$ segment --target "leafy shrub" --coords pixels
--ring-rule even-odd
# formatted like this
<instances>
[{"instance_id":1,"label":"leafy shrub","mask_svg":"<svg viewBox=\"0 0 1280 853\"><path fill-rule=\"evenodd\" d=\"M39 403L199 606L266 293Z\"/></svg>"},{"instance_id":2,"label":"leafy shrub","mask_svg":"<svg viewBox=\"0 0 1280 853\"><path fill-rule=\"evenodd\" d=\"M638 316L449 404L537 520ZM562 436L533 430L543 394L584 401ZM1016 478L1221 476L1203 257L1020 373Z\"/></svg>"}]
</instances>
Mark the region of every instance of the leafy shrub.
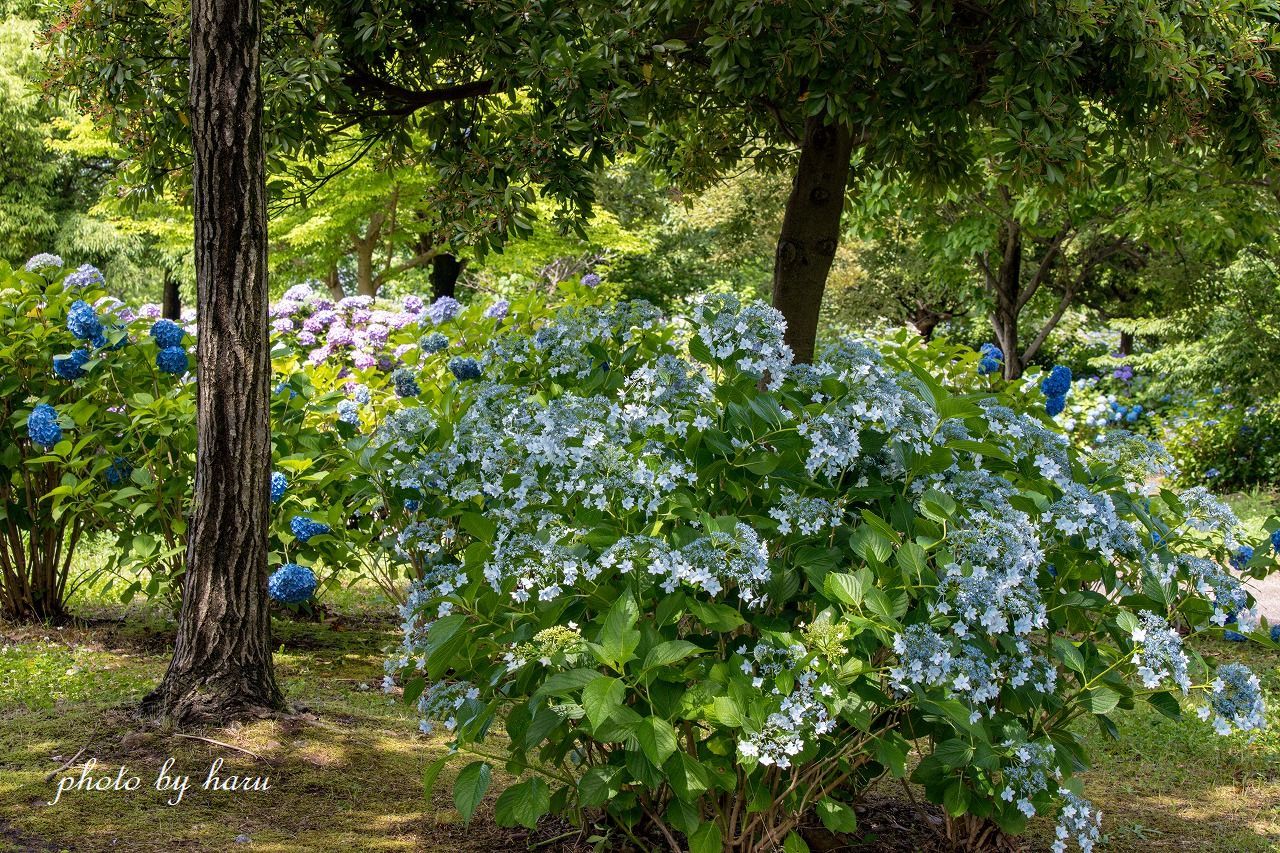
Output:
<instances>
[{"instance_id":1,"label":"leafy shrub","mask_svg":"<svg viewBox=\"0 0 1280 853\"><path fill-rule=\"evenodd\" d=\"M1221 490L1241 490L1260 485L1268 486L1280 482L1280 406L1274 403L1245 407L1209 402L1193 416L1179 419L1169 430L1167 445L1178 466L1180 480L1185 483L1208 483Z\"/></svg>"},{"instance_id":2,"label":"leafy shrub","mask_svg":"<svg viewBox=\"0 0 1280 853\"><path fill-rule=\"evenodd\" d=\"M115 530L131 539L137 532L137 519L153 519L152 509L186 486L179 473L195 408L186 399L182 380L162 373L157 364L158 346L143 330L146 321L106 294L101 274L87 266L68 272L54 255L37 255L20 271L0 262L0 420L6 436L0 456L0 519L6 535L0 537L0 609L24 618L60 619L63 615L71 562L86 534ZM149 537L149 554L167 554L179 547L184 528L179 517L168 528L164 545Z\"/></svg>"},{"instance_id":3,"label":"leafy shrub","mask_svg":"<svg viewBox=\"0 0 1280 853\"><path fill-rule=\"evenodd\" d=\"M467 820L488 787L494 762L521 779L497 799L497 822L532 826L548 812L606 820L640 846L695 851L797 849L796 827L811 811L836 832L854 827L853 801L881 776L905 777L913 743L923 757L909 774L948 815L953 831L991 826L1017 834L1032 815L1057 811L1061 850L1071 838L1087 850L1098 837L1098 818L1072 774L1087 761L1070 723L1087 714L1114 732L1113 715L1145 702L1176 718L1185 695L1221 728L1254 729L1263 725L1258 682L1246 671L1213 670L1182 642L1180 631L1218 631L1233 616L1240 630L1266 643L1241 583L1222 566L1238 547L1235 517L1201 488L1178 494L1149 485L1166 456L1137 435L1090 456L1072 448L1048 417L1034 377L1008 386L978 375L980 354L959 348L841 341L811 365L792 365L776 311L718 296L702 303L688 321L668 321L644 304L566 309L544 328L498 335L482 356L484 376L390 415L374 434L380 460L421 513L411 537L422 571L406 605L404 647L388 668L430 728L444 726L456 752L475 758L456 777L454 801ZM991 392L948 390L983 382ZM429 768L429 785L450 755Z\"/></svg>"}]
</instances>

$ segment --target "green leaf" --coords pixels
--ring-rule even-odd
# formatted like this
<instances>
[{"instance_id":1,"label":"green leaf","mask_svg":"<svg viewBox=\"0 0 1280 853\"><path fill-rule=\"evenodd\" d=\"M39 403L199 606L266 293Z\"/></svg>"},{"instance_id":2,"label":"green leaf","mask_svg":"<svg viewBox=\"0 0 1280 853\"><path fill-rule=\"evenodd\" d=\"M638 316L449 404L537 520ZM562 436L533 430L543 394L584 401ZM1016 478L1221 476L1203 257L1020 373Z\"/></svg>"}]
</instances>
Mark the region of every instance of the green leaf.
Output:
<instances>
[{"instance_id":1,"label":"green leaf","mask_svg":"<svg viewBox=\"0 0 1280 853\"><path fill-rule=\"evenodd\" d=\"M722 835L717 823L702 823L689 837L689 853L722 853Z\"/></svg>"},{"instance_id":2,"label":"green leaf","mask_svg":"<svg viewBox=\"0 0 1280 853\"><path fill-rule=\"evenodd\" d=\"M806 842L803 840L799 834L793 831L786 836L783 843L783 849L784 853L809 853L810 849Z\"/></svg>"},{"instance_id":3,"label":"green leaf","mask_svg":"<svg viewBox=\"0 0 1280 853\"><path fill-rule=\"evenodd\" d=\"M1077 647L1069 640L1063 637L1054 636L1053 641L1053 647L1057 655L1066 667L1080 674L1086 674L1086 664L1083 656Z\"/></svg>"},{"instance_id":4,"label":"green leaf","mask_svg":"<svg viewBox=\"0 0 1280 853\"><path fill-rule=\"evenodd\" d=\"M639 614L634 598L629 591L618 598L607 614L600 638L600 644L605 654L618 669L634 658L634 652L641 639L640 632L635 629Z\"/></svg>"},{"instance_id":5,"label":"green leaf","mask_svg":"<svg viewBox=\"0 0 1280 853\"><path fill-rule=\"evenodd\" d=\"M968 809L970 794L962 779L957 778L950 783L945 791L943 805L950 816L957 817L965 813Z\"/></svg>"},{"instance_id":6,"label":"green leaf","mask_svg":"<svg viewBox=\"0 0 1280 853\"><path fill-rule=\"evenodd\" d=\"M470 764L459 773L455 781L453 793L455 806L465 822L468 823L489 787L491 779L491 769L488 763L477 761Z\"/></svg>"},{"instance_id":7,"label":"green leaf","mask_svg":"<svg viewBox=\"0 0 1280 853\"><path fill-rule=\"evenodd\" d=\"M635 737L642 751L654 766L661 767L677 748L677 740L675 730L668 721L651 716L643 719L636 726Z\"/></svg>"},{"instance_id":8,"label":"green leaf","mask_svg":"<svg viewBox=\"0 0 1280 853\"><path fill-rule=\"evenodd\" d=\"M945 523L955 514L957 507L955 501L948 495L933 489L927 489L921 497L920 505L922 514L927 518L939 523Z\"/></svg>"},{"instance_id":9,"label":"green leaf","mask_svg":"<svg viewBox=\"0 0 1280 853\"><path fill-rule=\"evenodd\" d=\"M684 752L676 751L666 763L663 768L667 778L678 798L687 803L693 803L699 795L710 787L712 780L709 772L703 764Z\"/></svg>"},{"instance_id":10,"label":"green leaf","mask_svg":"<svg viewBox=\"0 0 1280 853\"><path fill-rule=\"evenodd\" d=\"M743 724L743 715L741 707L736 700L728 696L717 696L712 701L712 710L710 716L714 721L732 728L741 728Z\"/></svg>"},{"instance_id":11,"label":"green leaf","mask_svg":"<svg viewBox=\"0 0 1280 853\"><path fill-rule=\"evenodd\" d=\"M969 742L961 738L953 738L939 744L935 749L933 754L947 769L954 769L967 765L973 757L974 749Z\"/></svg>"},{"instance_id":12,"label":"green leaf","mask_svg":"<svg viewBox=\"0 0 1280 853\"><path fill-rule=\"evenodd\" d=\"M453 755L447 753L431 763L424 771L422 779L424 798L429 804L432 800L435 786L438 776Z\"/></svg>"},{"instance_id":13,"label":"green leaf","mask_svg":"<svg viewBox=\"0 0 1280 853\"><path fill-rule=\"evenodd\" d=\"M739 612L731 606L717 602L704 602L693 599L689 599L687 603L691 614L710 630L721 632L733 631L746 623Z\"/></svg>"},{"instance_id":14,"label":"green leaf","mask_svg":"<svg viewBox=\"0 0 1280 853\"><path fill-rule=\"evenodd\" d=\"M1175 721L1182 718L1181 705L1173 695L1168 692L1158 692L1152 694L1147 697L1147 701L1161 714Z\"/></svg>"},{"instance_id":15,"label":"green leaf","mask_svg":"<svg viewBox=\"0 0 1280 853\"><path fill-rule=\"evenodd\" d=\"M546 679L535 694L536 696L553 695L567 695L585 687L600 677L600 673L595 670L587 669L576 669L563 672L554 673Z\"/></svg>"},{"instance_id":16,"label":"green leaf","mask_svg":"<svg viewBox=\"0 0 1280 853\"><path fill-rule=\"evenodd\" d=\"M1117 707L1121 698L1120 694L1115 691L1105 687L1098 687L1087 692L1083 698L1085 706L1091 713L1098 715L1106 714Z\"/></svg>"},{"instance_id":17,"label":"green leaf","mask_svg":"<svg viewBox=\"0 0 1280 853\"><path fill-rule=\"evenodd\" d=\"M838 574L834 573L827 575L824 581L824 589L827 595L836 601L850 606L857 607L861 605L863 598L863 585L861 580L857 575L842 573Z\"/></svg>"},{"instance_id":18,"label":"green leaf","mask_svg":"<svg viewBox=\"0 0 1280 853\"><path fill-rule=\"evenodd\" d=\"M660 643L649 651L644 660L643 669L648 670L652 668L670 665L691 656L703 653L704 649L690 642L683 640L674 640Z\"/></svg>"},{"instance_id":19,"label":"green leaf","mask_svg":"<svg viewBox=\"0 0 1280 853\"><path fill-rule=\"evenodd\" d=\"M603 724L614 712L622 706L626 692L624 683L620 679L604 676L600 676L586 685L583 690L582 705L593 729Z\"/></svg>"},{"instance_id":20,"label":"green leaf","mask_svg":"<svg viewBox=\"0 0 1280 853\"><path fill-rule=\"evenodd\" d=\"M536 829L537 821L550 810L550 792L545 782L539 776L509 787L499 798L495 808L495 821L499 826L510 827L520 825L530 829Z\"/></svg>"},{"instance_id":21,"label":"green leaf","mask_svg":"<svg viewBox=\"0 0 1280 853\"><path fill-rule=\"evenodd\" d=\"M892 541L869 525L864 525L857 528L851 540L851 546L856 554L868 562L883 564L887 562L892 554L893 550Z\"/></svg>"},{"instance_id":22,"label":"green leaf","mask_svg":"<svg viewBox=\"0 0 1280 853\"><path fill-rule=\"evenodd\" d=\"M850 834L856 831L857 825L856 813L849 806L834 799L827 797L819 802L815 808L818 816L825 828L834 833Z\"/></svg>"}]
</instances>

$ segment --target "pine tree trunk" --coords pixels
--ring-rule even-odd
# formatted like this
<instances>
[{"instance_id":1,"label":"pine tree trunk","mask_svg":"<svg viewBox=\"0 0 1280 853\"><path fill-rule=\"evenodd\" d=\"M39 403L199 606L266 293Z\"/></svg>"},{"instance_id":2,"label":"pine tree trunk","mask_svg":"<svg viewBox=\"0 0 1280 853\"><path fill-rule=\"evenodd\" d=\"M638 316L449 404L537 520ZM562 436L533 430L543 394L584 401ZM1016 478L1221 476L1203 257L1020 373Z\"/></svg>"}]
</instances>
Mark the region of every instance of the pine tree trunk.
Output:
<instances>
[{"instance_id":1,"label":"pine tree trunk","mask_svg":"<svg viewBox=\"0 0 1280 853\"><path fill-rule=\"evenodd\" d=\"M438 299L444 296L454 297L456 285L462 266L457 257L450 253L439 253L432 260L431 278L433 297Z\"/></svg>"},{"instance_id":2,"label":"pine tree trunk","mask_svg":"<svg viewBox=\"0 0 1280 853\"><path fill-rule=\"evenodd\" d=\"M166 269L163 286L162 317L177 321L181 316L181 297L179 281Z\"/></svg>"},{"instance_id":3,"label":"pine tree trunk","mask_svg":"<svg viewBox=\"0 0 1280 853\"><path fill-rule=\"evenodd\" d=\"M178 723L203 718L225 719L258 709L279 707L283 702L273 672L267 590L270 449L266 250L267 232L259 52L260 20L258 0L194 0L192 7L190 82L198 317L198 447L194 505L190 527L182 605L174 654L163 681L143 702L143 711Z\"/></svg>"},{"instance_id":4,"label":"pine tree trunk","mask_svg":"<svg viewBox=\"0 0 1280 853\"><path fill-rule=\"evenodd\" d=\"M787 323L786 339L798 362L811 362L814 355L819 315L827 277L839 243L840 226L853 146L852 133L844 127L823 124L818 118L807 120L793 187L788 199L775 255L772 304L782 313Z\"/></svg>"}]
</instances>

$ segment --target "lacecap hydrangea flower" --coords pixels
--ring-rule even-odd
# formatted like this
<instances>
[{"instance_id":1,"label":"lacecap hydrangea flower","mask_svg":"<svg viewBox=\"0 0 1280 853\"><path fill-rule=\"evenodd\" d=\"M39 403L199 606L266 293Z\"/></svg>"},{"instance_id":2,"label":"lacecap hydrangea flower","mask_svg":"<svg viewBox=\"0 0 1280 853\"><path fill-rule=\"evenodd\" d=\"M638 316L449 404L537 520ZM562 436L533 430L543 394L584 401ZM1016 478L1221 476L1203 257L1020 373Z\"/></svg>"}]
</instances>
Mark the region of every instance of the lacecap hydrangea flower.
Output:
<instances>
[{"instance_id":1,"label":"lacecap hydrangea flower","mask_svg":"<svg viewBox=\"0 0 1280 853\"><path fill-rule=\"evenodd\" d=\"M1219 668L1211 687L1208 705L1201 708L1199 712L1200 719L1208 719L1212 713L1215 730L1222 735L1229 734L1233 726L1241 731L1260 730L1265 728L1264 706L1259 679L1246 667L1237 663L1230 663Z\"/></svg>"},{"instance_id":2,"label":"lacecap hydrangea flower","mask_svg":"<svg viewBox=\"0 0 1280 853\"><path fill-rule=\"evenodd\" d=\"M156 358L156 365L163 372L176 375L181 375L187 371L189 364L187 351L182 346L171 346L161 349Z\"/></svg>"},{"instance_id":3,"label":"lacecap hydrangea flower","mask_svg":"<svg viewBox=\"0 0 1280 853\"><path fill-rule=\"evenodd\" d=\"M43 275L55 273L63 268L63 259L58 255L47 253L39 253L28 260L25 265L26 271Z\"/></svg>"},{"instance_id":4,"label":"lacecap hydrangea flower","mask_svg":"<svg viewBox=\"0 0 1280 853\"><path fill-rule=\"evenodd\" d=\"M160 319L153 324L150 330L150 334L158 346L162 349L181 345L185 336L185 331L176 323L169 319Z\"/></svg>"},{"instance_id":5,"label":"lacecap hydrangea flower","mask_svg":"<svg viewBox=\"0 0 1280 853\"><path fill-rule=\"evenodd\" d=\"M92 306L82 300L75 300L68 311L67 320L67 329L75 337L82 340L91 340L101 339L103 332L103 326Z\"/></svg>"},{"instance_id":6,"label":"lacecap hydrangea flower","mask_svg":"<svg viewBox=\"0 0 1280 853\"><path fill-rule=\"evenodd\" d=\"M293 563L286 563L270 576L268 583L269 594L272 599L285 604L295 604L305 602L311 598L318 584L314 572L308 567Z\"/></svg>"},{"instance_id":7,"label":"lacecap hydrangea flower","mask_svg":"<svg viewBox=\"0 0 1280 853\"><path fill-rule=\"evenodd\" d=\"M288 480L285 474L278 471L272 473L270 480L270 496L273 503L277 502L282 499L288 488Z\"/></svg>"},{"instance_id":8,"label":"lacecap hydrangea flower","mask_svg":"<svg viewBox=\"0 0 1280 853\"><path fill-rule=\"evenodd\" d=\"M478 361L472 358L460 357L452 357L448 363L448 368L453 375L459 380L466 381L480 378L482 374L482 369Z\"/></svg>"},{"instance_id":9,"label":"lacecap hydrangea flower","mask_svg":"<svg viewBox=\"0 0 1280 853\"><path fill-rule=\"evenodd\" d=\"M978 367L978 372L983 375L988 375L998 372L1001 368L1003 361L1003 353L999 347L992 343L984 343L979 350L981 357Z\"/></svg>"},{"instance_id":10,"label":"lacecap hydrangea flower","mask_svg":"<svg viewBox=\"0 0 1280 853\"><path fill-rule=\"evenodd\" d=\"M62 431L58 421L58 413L53 407L45 403L39 403L34 408L28 418L27 425L29 438L33 443L50 449L62 439Z\"/></svg>"},{"instance_id":11,"label":"lacecap hydrangea flower","mask_svg":"<svg viewBox=\"0 0 1280 853\"><path fill-rule=\"evenodd\" d=\"M305 543L315 536L329 533L331 529L329 525L315 521L304 516L295 516L291 519L290 526L291 531L299 542Z\"/></svg>"},{"instance_id":12,"label":"lacecap hydrangea flower","mask_svg":"<svg viewBox=\"0 0 1280 853\"><path fill-rule=\"evenodd\" d=\"M91 358L90 352L83 349L77 349L66 355L61 355L53 357L53 369L55 374L61 378L71 380L79 379L85 375L84 366Z\"/></svg>"},{"instance_id":13,"label":"lacecap hydrangea flower","mask_svg":"<svg viewBox=\"0 0 1280 853\"><path fill-rule=\"evenodd\" d=\"M83 264L65 278L64 283L67 287L84 288L94 286L100 286L105 284L105 279L102 273L95 267L89 264Z\"/></svg>"}]
</instances>

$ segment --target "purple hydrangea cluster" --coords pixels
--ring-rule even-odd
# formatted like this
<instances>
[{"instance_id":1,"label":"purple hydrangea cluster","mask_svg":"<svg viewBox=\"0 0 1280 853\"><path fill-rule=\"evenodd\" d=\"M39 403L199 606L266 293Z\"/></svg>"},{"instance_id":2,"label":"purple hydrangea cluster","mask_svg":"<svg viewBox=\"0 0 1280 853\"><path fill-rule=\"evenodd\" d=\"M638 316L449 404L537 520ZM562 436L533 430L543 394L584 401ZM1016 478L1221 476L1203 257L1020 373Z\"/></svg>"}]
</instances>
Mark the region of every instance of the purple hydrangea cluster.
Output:
<instances>
[{"instance_id":1,"label":"purple hydrangea cluster","mask_svg":"<svg viewBox=\"0 0 1280 853\"><path fill-rule=\"evenodd\" d=\"M503 299L498 299L485 309L483 317L496 320L503 320L508 316L510 308L510 301Z\"/></svg>"},{"instance_id":2,"label":"purple hydrangea cluster","mask_svg":"<svg viewBox=\"0 0 1280 853\"><path fill-rule=\"evenodd\" d=\"M66 276L63 283L67 286L82 289L89 287L98 287L105 284L105 279L103 275L95 266L88 264L83 264L74 271Z\"/></svg>"},{"instance_id":3,"label":"purple hydrangea cluster","mask_svg":"<svg viewBox=\"0 0 1280 853\"><path fill-rule=\"evenodd\" d=\"M293 563L286 563L270 576L268 583L268 591L271 599L284 604L299 604L310 599L318 585L314 572L308 567Z\"/></svg>"},{"instance_id":4,"label":"purple hydrangea cluster","mask_svg":"<svg viewBox=\"0 0 1280 853\"><path fill-rule=\"evenodd\" d=\"M456 317L462 309L462 304L452 297L446 296L441 296L426 308L426 314L434 325L439 325Z\"/></svg>"}]
</instances>

